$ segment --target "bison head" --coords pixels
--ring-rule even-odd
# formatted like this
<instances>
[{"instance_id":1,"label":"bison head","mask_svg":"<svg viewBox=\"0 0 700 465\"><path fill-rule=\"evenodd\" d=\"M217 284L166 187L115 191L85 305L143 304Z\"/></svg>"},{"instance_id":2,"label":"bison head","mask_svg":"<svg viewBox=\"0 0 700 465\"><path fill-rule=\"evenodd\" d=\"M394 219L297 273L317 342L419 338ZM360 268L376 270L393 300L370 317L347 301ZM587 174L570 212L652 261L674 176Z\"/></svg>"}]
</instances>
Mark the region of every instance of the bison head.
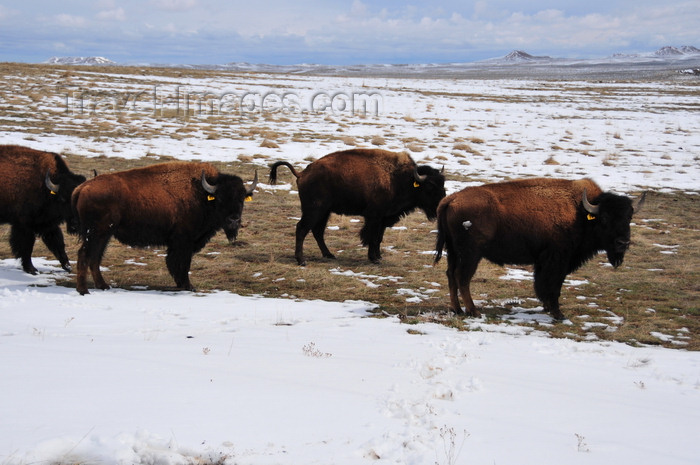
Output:
<instances>
[{"instance_id":1,"label":"bison head","mask_svg":"<svg viewBox=\"0 0 700 465\"><path fill-rule=\"evenodd\" d=\"M213 207L214 215L218 226L223 228L225 234L230 243L234 243L237 237L241 224L241 220L244 202L250 200L258 181L257 170L255 173L254 179L252 183L249 187L245 187L242 180L237 176L222 174L218 176L216 182L209 182L206 178L204 171L202 171L201 182L202 187L207 194L207 203Z\"/></svg>"},{"instance_id":2,"label":"bison head","mask_svg":"<svg viewBox=\"0 0 700 465\"><path fill-rule=\"evenodd\" d=\"M623 262L625 253L630 245L630 224L633 214L639 210L645 201L646 192L634 206L628 197L609 193L604 193L597 197L595 205L588 200L586 190L583 191L582 205L586 212L587 220L594 223L594 234L600 247L606 251L610 264L617 268Z\"/></svg>"},{"instance_id":3,"label":"bison head","mask_svg":"<svg viewBox=\"0 0 700 465\"><path fill-rule=\"evenodd\" d=\"M78 230L77 220L74 216L71 206L71 196L75 188L86 180L84 176L75 174L71 172L59 172L52 176L48 170L44 181L44 185L48 192L49 200L62 219L66 224L68 232L75 234Z\"/></svg>"},{"instance_id":4,"label":"bison head","mask_svg":"<svg viewBox=\"0 0 700 465\"><path fill-rule=\"evenodd\" d=\"M446 195L444 184L444 168L439 171L429 166L424 165L416 168L413 173L414 179L414 191L416 194L416 206L424 211L429 220L434 220L437 216L437 207L439 203Z\"/></svg>"}]
</instances>

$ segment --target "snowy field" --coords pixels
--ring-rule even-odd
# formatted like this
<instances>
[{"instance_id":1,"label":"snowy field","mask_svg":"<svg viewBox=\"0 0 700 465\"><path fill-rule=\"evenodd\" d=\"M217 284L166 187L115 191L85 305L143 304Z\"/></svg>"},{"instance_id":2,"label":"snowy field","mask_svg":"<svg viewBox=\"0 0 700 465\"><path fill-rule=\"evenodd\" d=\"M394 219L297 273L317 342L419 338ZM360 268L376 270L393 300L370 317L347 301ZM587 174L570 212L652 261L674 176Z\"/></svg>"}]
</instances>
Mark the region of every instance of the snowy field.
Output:
<instances>
[{"instance_id":1,"label":"snowy field","mask_svg":"<svg viewBox=\"0 0 700 465\"><path fill-rule=\"evenodd\" d=\"M35 259L40 276L22 274L15 260L0 260L0 393L0 465L56 464L440 464L696 464L700 455L700 352L556 339L515 326L477 323L477 331L462 332L432 324L402 325L397 318L368 318L373 303L304 301L239 296L226 292L203 294L113 290L83 296L54 282L60 271L56 261ZM246 158L261 166L281 158L300 165L335 150L359 145L409 151L416 160L444 166L447 172L473 173L474 183L518 176L592 177L606 189L629 193L645 189L698 191L700 175L700 98L696 81L616 83L355 78L265 75L261 74L184 77L126 74L118 76L79 70L6 79L3 99L15 98L1 118L0 142L88 156L142 157L147 154L222 161ZM207 94L219 105L215 110L179 116L186 97ZM345 96L365 93L379 108L366 114L349 110ZM102 91L100 96L81 94L85 88Z\"/></svg>"}]
</instances>

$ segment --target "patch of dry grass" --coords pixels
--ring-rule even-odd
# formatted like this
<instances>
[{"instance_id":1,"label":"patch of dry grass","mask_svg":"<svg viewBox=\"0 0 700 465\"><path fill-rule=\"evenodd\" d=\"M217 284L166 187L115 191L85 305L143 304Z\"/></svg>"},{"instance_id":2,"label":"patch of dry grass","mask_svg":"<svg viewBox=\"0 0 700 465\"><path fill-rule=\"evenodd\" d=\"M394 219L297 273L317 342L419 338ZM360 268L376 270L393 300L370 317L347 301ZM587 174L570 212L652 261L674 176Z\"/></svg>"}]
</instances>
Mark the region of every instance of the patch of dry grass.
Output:
<instances>
[{"instance_id":1,"label":"patch of dry grass","mask_svg":"<svg viewBox=\"0 0 700 465\"><path fill-rule=\"evenodd\" d=\"M220 232L193 260L192 283L202 291L222 289L247 295L329 300L362 299L379 304L378 314L396 314L405 322L434 321L467 331L472 321L446 313L448 302L444 262L432 265L435 224L427 221L422 213L411 214L385 233L383 264L371 265L357 235L363 223L355 218L332 216L325 239L338 260L323 260L310 234L305 243L308 266L300 269L294 259L294 228L300 213L298 196L279 190L259 191L245 209L239 246L231 247ZM503 281L504 269L482 261L472 286L487 321L535 327L556 337L609 340L700 350L700 234L697 223L700 209L696 195L651 193L640 218L635 218L632 246L623 265L615 271L606 265L603 253L569 278L588 282L562 289L562 309L572 324L539 325L532 319L513 320L518 314L538 311L531 281ZM54 113L39 108L53 108L49 100L60 98L61 86L85 89L93 82L118 81L140 88L144 75L162 77L162 83L176 86L183 77L202 78L216 76L235 77L235 73L157 68L142 71L139 67L81 68L0 63L0 76L6 76L0 97L4 113L0 119L27 134L60 134L105 141L127 136L136 138L169 137L176 139L205 138L239 138L280 144L285 140L323 144L330 141L341 141L348 145L402 145L396 150L436 150L435 140L420 140L403 136L399 130L380 128L371 118L346 120L305 113L292 121L335 127L332 134L291 126L286 116L249 114L202 115L166 106L145 119L126 112L110 111L111 100L101 101L99 111ZM171 289L174 283L165 268L163 248L133 249L112 241L103 260L105 278L114 285L128 289ZM109 158L98 155L91 158L66 155L73 170L91 177L93 168L103 173L172 160L160 154L151 153L140 159ZM455 138L456 126L448 120L419 118L419 127L440 127L437 137L447 146L453 140L452 155L465 165L476 156L491 159L488 151L481 153L472 146L486 143L480 137ZM222 171L239 175L248 182L257 167L264 180L268 162L266 154L238 154L239 162L217 164ZM596 150L590 140L571 144L572 133L566 132L566 150L601 159L602 164L616 165L620 156ZM537 103L534 98L469 94L463 96L477 101ZM0 258L10 258L8 226L0 225ZM73 237L67 237L69 257L75 259L79 242ZM482 131L505 124L497 120L471 128ZM615 88L592 87L583 91L601 95ZM281 169L280 181L295 184L292 175ZM52 257L42 244L37 245L34 255ZM346 135L351 124L369 136ZM74 276L67 276L61 283L74 288ZM448 179L474 181L451 172ZM519 148L523 143L512 136L507 142ZM406 114L402 121L414 123L418 119ZM441 160L442 155L431 154L425 160ZM109 80L93 76L113 73ZM683 131L681 127L669 127L669 131ZM599 105L593 100L587 112ZM620 139L612 128L610 138ZM256 75L246 75L246 80L256 80ZM436 110L429 101L426 110ZM59 86L46 87L51 80Z\"/></svg>"},{"instance_id":2,"label":"patch of dry grass","mask_svg":"<svg viewBox=\"0 0 700 465\"><path fill-rule=\"evenodd\" d=\"M397 314L403 322L434 321L464 330L469 329L470 320L446 313L448 302L444 260L433 267L434 225L418 212L411 214L385 233L382 264L376 265L367 261L367 249L361 246L358 234L363 222L358 218L332 215L326 237L328 245L337 256L336 260L322 259L311 234L304 243L308 266L298 267L294 258L294 229L300 213L298 196L287 191L260 189L246 206L238 245L230 246L221 232L193 259L191 280L200 291L222 289L245 295L332 300L360 299L379 304L378 313ZM533 322L510 321L516 313L538 312L539 302L535 299L531 281L505 281L499 278L507 272L498 266L482 261L473 283L474 298L480 303L487 321L536 327L555 336L585 340L590 338L700 350L700 230L696 227L700 208L696 195L649 193L645 207L633 228L633 244L623 265L617 271L605 265L605 255L601 254L569 278L588 282L563 288L561 308L572 324L539 325ZM112 285L129 289L172 289L174 284L165 267L163 247L132 249L113 240L108 247L102 264L110 269L103 274ZM170 160L165 156L130 160L103 157L87 158L67 155L72 170L85 174L126 169ZM223 171L236 174L249 181L257 167L263 179L267 167L249 159L244 162L214 164ZM0 228L0 258L11 258L8 241L9 228L3 224ZM79 243L75 237L67 237L68 255L75 260ZM38 243L34 255L52 257L42 244ZM283 170L279 173L281 182L293 183L292 175ZM66 276L62 284L74 288L74 276ZM448 178L460 180L460 176L452 174ZM672 336L666 342L659 335Z\"/></svg>"}]
</instances>

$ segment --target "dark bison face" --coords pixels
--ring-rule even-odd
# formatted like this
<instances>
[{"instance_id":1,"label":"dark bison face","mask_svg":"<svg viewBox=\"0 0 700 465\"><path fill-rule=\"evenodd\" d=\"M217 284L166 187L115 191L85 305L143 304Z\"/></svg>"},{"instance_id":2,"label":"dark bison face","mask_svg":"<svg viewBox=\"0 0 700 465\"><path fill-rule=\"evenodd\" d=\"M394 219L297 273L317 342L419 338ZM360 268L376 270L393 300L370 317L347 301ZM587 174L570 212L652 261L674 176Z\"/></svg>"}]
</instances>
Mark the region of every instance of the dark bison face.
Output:
<instances>
[{"instance_id":1,"label":"dark bison face","mask_svg":"<svg viewBox=\"0 0 700 465\"><path fill-rule=\"evenodd\" d=\"M74 217L71 205L71 196L75 188L87 179L83 176L69 172L65 173L58 173L52 177L50 173L46 174L44 185L48 191L49 201L51 205L60 216L61 220L65 221L69 233L75 234L78 230L77 218Z\"/></svg>"},{"instance_id":2,"label":"dark bison face","mask_svg":"<svg viewBox=\"0 0 700 465\"><path fill-rule=\"evenodd\" d=\"M444 186L445 178L442 170L439 171L429 166L419 166L414 174L414 188L417 189L418 196L417 201L417 207L424 211L428 219L433 220L437 217L437 207L439 203L446 195Z\"/></svg>"},{"instance_id":3,"label":"dark bison face","mask_svg":"<svg viewBox=\"0 0 700 465\"><path fill-rule=\"evenodd\" d=\"M644 200L644 195L635 207L629 197L608 193L601 194L596 200L596 205L588 203L584 192L584 207L587 211L589 220L597 222L596 230L600 245L606 252L611 265L617 267L623 262L625 253L630 245L630 223L634 212L639 210Z\"/></svg>"},{"instance_id":4,"label":"dark bison face","mask_svg":"<svg viewBox=\"0 0 700 465\"><path fill-rule=\"evenodd\" d=\"M239 177L223 174L219 175L215 183L209 183L206 179L204 173L202 173L202 186L207 194L208 203L214 207L215 211L215 215L218 219L217 223L222 227L227 238L232 245L235 242L241 225L241 219L245 201L252 199L252 195L258 181L256 171L254 180L251 186L247 188Z\"/></svg>"}]
</instances>

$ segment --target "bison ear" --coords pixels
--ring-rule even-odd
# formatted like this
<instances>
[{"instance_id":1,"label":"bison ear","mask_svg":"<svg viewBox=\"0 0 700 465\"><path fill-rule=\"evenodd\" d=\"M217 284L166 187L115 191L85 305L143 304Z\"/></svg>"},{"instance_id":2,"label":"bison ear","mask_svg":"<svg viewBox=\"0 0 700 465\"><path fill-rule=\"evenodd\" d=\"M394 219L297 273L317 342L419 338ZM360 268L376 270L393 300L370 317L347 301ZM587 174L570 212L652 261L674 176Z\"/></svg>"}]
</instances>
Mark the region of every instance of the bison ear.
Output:
<instances>
[{"instance_id":1,"label":"bison ear","mask_svg":"<svg viewBox=\"0 0 700 465\"><path fill-rule=\"evenodd\" d=\"M50 171L47 171L45 179L45 184L46 186L49 190L51 194L55 195L59 190L60 189L60 185L56 184L53 183L50 178Z\"/></svg>"},{"instance_id":2,"label":"bison ear","mask_svg":"<svg viewBox=\"0 0 700 465\"><path fill-rule=\"evenodd\" d=\"M584 189L582 197L582 204L585 210L592 215L598 215L600 210L600 206L598 205L594 205L589 202L587 198L587 191L584 187Z\"/></svg>"},{"instance_id":3,"label":"bison ear","mask_svg":"<svg viewBox=\"0 0 700 465\"><path fill-rule=\"evenodd\" d=\"M201 182L202 186L205 191L209 194L215 194L216 190L217 190L217 186L209 184L206 179L205 173L202 169Z\"/></svg>"},{"instance_id":4,"label":"bison ear","mask_svg":"<svg viewBox=\"0 0 700 465\"><path fill-rule=\"evenodd\" d=\"M246 193L246 198L252 196L253 192L256 187L258 183L258 173L256 169L255 171L254 178L251 185L247 188Z\"/></svg>"}]
</instances>

